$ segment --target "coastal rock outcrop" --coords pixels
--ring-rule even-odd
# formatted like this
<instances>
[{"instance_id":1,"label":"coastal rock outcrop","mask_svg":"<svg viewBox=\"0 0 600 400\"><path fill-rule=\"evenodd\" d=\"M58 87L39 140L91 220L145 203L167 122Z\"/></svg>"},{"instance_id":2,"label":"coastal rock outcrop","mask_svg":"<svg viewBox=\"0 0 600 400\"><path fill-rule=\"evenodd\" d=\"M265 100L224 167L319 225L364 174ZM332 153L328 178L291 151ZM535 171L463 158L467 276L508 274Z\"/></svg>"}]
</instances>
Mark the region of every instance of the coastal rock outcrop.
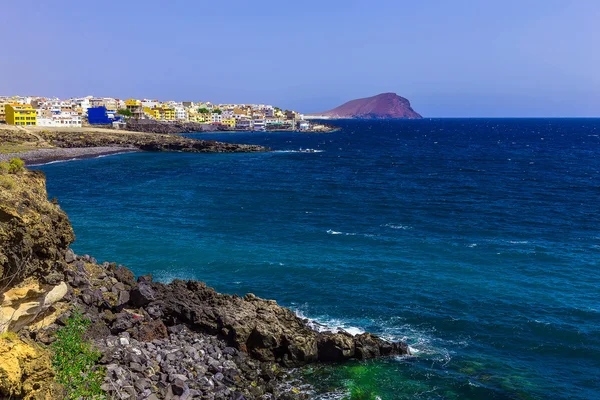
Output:
<instances>
[{"instance_id":1,"label":"coastal rock outcrop","mask_svg":"<svg viewBox=\"0 0 600 400\"><path fill-rule=\"evenodd\" d=\"M45 175L39 171L26 171L19 175L7 175L3 177L9 184L0 187L0 293L18 283L23 281L25 277L36 277L43 280L51 278L63 271L65 266L65 254L69 245L74 241L75 237L71 225L67 216L56 203L48 202L45 184Z\"/></svg>"},{"instance_id":2,"label":"coastal rock outcrop","mask_svg":"<svg viewBox=\"0 0 600 400\"><path fill-rule=\"evenodd\" d=\"M41 320L54 311L53 306L65 296L67 287L63 280L63 272L66 266L65 256L68 246L74 239L73 231L67 216L56 203L48 202L44 174L36 171L25 171L17 175L2 175L4 185L0 186L0 332L15 331Z\"/></svg>"},{"instance_id":3,"label":"coastal rock outcrop","mask_svg":"<svg viewBox=\"0 0 600 400\"><path fill-rule=\"evenodd\" d=\"M87 130L83 128L76 131L66 130L62 131L52 130L46 130L36 133L46 142L54 146L62 148L115 147L137 149L147 151L169 151L203 153L261 152L270 150L262 146L227 143L210 140L203 140L188 138L180 135L118 131L114 130Z\"/></svg>"},{"instance_id":4,"label":"coastal rock outcrop","mask_svg":"<svg viewBox=\"0 0 600 400\"><path fill-rule=\"evenodd\" d=\"M250 294L243 297L221 294L201 282L176 280L169 284L153 283L156 300L149 303L156 317L164 318L169 324L184 323L197 330L222 337L229 344L261 361L274 361L286 366L296 366L316 361L344 361L351 358L364 359L376 357L381 355L408 354L408 348L404 345L390 343L370 334L354 336L346 333L318 332L310 328L305 320L301 319L290 310L280 306L274 300L265 300Z\"/></svg>"}]
</instances>

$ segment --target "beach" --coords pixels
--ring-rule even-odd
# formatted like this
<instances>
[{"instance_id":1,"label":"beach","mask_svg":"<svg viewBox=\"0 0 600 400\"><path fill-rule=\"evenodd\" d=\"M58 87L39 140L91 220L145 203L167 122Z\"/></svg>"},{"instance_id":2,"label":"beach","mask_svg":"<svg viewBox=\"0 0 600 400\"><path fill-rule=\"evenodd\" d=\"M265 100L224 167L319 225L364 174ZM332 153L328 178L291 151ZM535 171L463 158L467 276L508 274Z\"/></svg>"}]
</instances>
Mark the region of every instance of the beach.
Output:
<instances>
[{"instance_id":1,"label":"beach","mask_svg":"<svg viewBox=\"0 0 600 400\"><path fill-rule=\"evenodd\" d=\"M46 148L15 153L0 154L0 161L7 161L13 158L21 158L27 166L45 164L51 162L73 160L98 157L138 151L135 147L94 147L90 148L82 147L74 148Z\"/></svg>"}]
</instances>

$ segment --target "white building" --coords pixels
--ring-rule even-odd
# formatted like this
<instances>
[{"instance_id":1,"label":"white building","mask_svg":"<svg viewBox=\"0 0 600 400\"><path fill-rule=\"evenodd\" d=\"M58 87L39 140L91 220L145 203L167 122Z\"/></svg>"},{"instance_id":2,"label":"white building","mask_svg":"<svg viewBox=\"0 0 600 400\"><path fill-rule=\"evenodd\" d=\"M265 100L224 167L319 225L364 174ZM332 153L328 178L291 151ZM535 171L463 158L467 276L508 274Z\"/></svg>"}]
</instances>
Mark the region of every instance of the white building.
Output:
<instances>
[{"instance_id":1,"label":"white building","mask_svg":"<svg viewBox=\"0 0 600 400\"><path fill-rule=\"evenodd\" d=\"M211 119L212 123L222 123L222 115L218 113L212 113L211 115Z\"/></svg>"},{"instance_id":2,"label":"white building","mask_svg":"<svg viewBox=\"0 0 600 400\"><path fill-rule=\"evenodd\" d=\"M145 99L141 101L141 104L143 108L147 108L146 107L151 109L159 106L161 104L156 100L147 100Z\"/></svg>"},{"instance_id":3,"label":"white building","mask_svg":"<svg viewBox=\"0 0 600 400\"><path fill-rule=\"evenodd\" d=\"M252 127L252 122L249 118L245 117L247 118L241 118L236 120L236 129L243 130L250 130Z\"/></svg>"},{"instance_id":4,"label":"white building","mask_svg":"<svg viewBox=\"0 0 600 400\"><path fill-rule=\"evenodd\" d=\"M176 120L183 121L187 121L188 119L188 114L184 107L179 105L174 107L175 112L175 116Z\"/></svg>"},{"instance_id":5,"label":"white building","mask_svg":"<svg viewBox=\"0 0 600 400\"><path fill-rule=\"evenodd\" d=\"M265 129L265 120L261 118L259 119L255 118L253 121L253 130L258 131L264 131Z\"/></svg>"},{"instance_id":6,"label":"white building","mask_svg":"<svg viewBox=\"0 0 600 400\"><path fill-rule=\"evenodd\" d=\"M50 117L46 116L45 117L37 118L37 126L58 127L82 127L82 119L80 115L76 112L72 111L53 111Z\"/></svg>"}]
</instances>

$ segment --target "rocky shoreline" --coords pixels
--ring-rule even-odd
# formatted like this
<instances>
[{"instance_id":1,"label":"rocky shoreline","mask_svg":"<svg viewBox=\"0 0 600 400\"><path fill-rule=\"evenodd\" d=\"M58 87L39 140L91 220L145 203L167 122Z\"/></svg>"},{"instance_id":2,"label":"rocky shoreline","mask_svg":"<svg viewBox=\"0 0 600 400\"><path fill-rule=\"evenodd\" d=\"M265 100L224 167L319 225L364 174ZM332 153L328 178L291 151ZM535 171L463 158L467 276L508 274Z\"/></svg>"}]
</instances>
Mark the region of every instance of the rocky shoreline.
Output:
<instances>
[{"instance_id":1,"label":"rocky shoreline","mask_svg":"<svg viewBox=\"0 0 600 400\"><path fill-rule=\"evenodd\" d=\"M115 263L98 263L92 256L76 256L69 247L74 240L73 230L67 216L55 202L48 202L43 172L26 171L5 175L0 190L0 334L0 347L13 349L7 352L8 361L0 360L0 395L21 398L57 398L57 386L48 362L49 347L56 339L56 334L76 309L92 322L87 331L87 337L101 353L100 363L107 372L101 388L110 399L297 399L310 398L310 386L289 376L293 368L316 362L342 362L353 359L363 360L376 357L409 354L406 344L388 342L371 334L352 335L345 332L316 332L308 322L274 301L262 299L250 294L243 297L218 293L202 282L177 280L167 284L153 281L151 275L136 277L130 270ZM17 332L18 339L6 337L6 332ZM36 366L28 366L36 359Z\"/></svg>"},{"instance_id":2,"label":"rocky shoreline","mask_svg":"<svg viewBox=\"0 0 600 400\"><path fill-rule=\"evenodd\" d=\"M168 152L213 153L264 152L271 150L262 146L254 145L236 144L189 138L179 135L155 133L143 133L111 129L93 128L86 128L42 129L38 127L26 128L6 127L0 129L0 161L16 157L23 159L30 165L75 158L84 158L133 151Z\"/></svg>"}]
</instances>

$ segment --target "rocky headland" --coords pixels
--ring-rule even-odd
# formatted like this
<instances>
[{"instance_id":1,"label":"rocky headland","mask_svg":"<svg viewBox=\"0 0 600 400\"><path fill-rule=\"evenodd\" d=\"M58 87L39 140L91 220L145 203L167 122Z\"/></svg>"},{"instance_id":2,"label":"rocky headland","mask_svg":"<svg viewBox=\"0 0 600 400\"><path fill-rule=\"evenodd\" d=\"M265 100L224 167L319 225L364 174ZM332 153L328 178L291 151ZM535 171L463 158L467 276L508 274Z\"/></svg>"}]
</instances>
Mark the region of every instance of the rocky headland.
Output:
<instances>
[{"instance_id":1,"label":"rocky headland","mask_svg":"<svg viewBox=\"0 0 600 400\"><path fill-rule=\"evenodd\" d=\"M69 247L75 238L69 219L56 201L48 201L42 171L0 172L0 398L51 399L65 397L64 388L56 382L51 360L53 355L50 345L57 340L57 334L73 313L82 313L91 323L85 335L102 354L98 362L105 372L101 389L106 397L120 399L293 399L310 397L310 387L290 376L291 369L315 362L343 362L349 360L408 354L408 347L403 343L391 343L371 334L352 335L345 332L316 332L308 323L274 301L262 299L248 293L243 297L218 293L202 282L177 280L169 283L153 282L151 275L135 277L129 269L116 263L100 262L88 255L76 256Z\"/></svg>"},{"instance_id":2,"label":"rocky headland","mask_svg":"<svg viewBox=\"0 0 600 400\"><path fill-rule=\"evenodd\" d=\"M212 153L255 152L270 151L263 146L226 143L209 140L194 139L169 133L149 133L110 129L94 128L65 128L61 129L36 127L20 128L7 126L0 128L0 161L16 157L23 159L28 164L36 164L53 161L134 151Z\"/></svg>"}]
</instances>

